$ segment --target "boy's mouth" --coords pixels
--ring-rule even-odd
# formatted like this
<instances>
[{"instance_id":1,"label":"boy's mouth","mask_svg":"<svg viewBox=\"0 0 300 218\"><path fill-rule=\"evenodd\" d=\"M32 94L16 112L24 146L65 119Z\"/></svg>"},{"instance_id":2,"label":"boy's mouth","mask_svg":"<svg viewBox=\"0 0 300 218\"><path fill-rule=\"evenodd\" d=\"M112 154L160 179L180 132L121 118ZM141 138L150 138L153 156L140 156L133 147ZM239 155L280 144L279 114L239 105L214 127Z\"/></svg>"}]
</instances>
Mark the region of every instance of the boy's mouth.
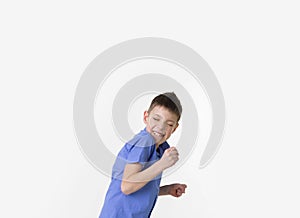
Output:
<instances>
[{"instance_id":1,"label":"boy's mouth","mask_svg":"<svg viewBox=\"0 0 300 218\"><path fill-rule=\"evenodd\" d=\"M165 134L155 131L153 131L153 135L157 136L162 138L163 136L164 138Z\"/></svg>"}]
</instances>

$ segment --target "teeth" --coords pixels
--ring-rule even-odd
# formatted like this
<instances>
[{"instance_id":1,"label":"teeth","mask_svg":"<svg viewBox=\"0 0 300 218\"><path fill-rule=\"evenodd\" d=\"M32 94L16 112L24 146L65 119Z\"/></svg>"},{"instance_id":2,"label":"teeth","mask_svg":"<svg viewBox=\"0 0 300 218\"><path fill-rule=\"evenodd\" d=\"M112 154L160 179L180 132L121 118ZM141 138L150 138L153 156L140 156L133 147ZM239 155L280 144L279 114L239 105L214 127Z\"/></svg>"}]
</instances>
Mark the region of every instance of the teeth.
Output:
<instances>
[{"instance_id":1,"label":"teeth","mask_svg":"<svg viewBox=\"0 0 300 218\"><path fill-rule=\"evenodd\" d=\"M154 134L160 137L164 136L163 135L157 132L153 132Z\"/></svg>"}]
</instances>

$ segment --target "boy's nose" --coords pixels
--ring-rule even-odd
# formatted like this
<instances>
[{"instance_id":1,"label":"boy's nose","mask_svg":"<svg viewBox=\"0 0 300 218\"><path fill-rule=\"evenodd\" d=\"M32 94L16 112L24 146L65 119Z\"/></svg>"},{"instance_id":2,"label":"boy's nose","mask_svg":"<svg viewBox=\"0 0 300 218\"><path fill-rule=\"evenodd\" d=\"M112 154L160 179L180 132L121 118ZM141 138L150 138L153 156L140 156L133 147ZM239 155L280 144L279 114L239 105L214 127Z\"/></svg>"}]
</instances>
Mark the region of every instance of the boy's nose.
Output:
<instances>
[{"instance_id":1,"label":"boy's nose","mask_svg":"<svg viewBox=\"0 0 300 218\"><path fill-rule=\"evenodd\" d=\"M160 131L163 132L164 132L166 128L166 124L162 123L161 122L158 126Z\"/></svg>"}]
</instances>

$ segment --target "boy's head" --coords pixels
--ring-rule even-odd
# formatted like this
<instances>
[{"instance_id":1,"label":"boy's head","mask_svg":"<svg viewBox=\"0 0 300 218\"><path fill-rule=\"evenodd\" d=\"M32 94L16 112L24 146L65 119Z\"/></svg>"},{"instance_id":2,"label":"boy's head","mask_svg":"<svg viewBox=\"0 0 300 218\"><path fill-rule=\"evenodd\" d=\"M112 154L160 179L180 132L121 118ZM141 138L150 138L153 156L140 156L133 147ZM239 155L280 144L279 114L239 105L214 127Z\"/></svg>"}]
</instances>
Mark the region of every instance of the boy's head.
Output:
<instances>
[{"instance_id":1,"label":"boy's head","mask_svg":"<svg viewBox=\"0 0 300 218\"><path fill-rule=\"evenodd\" d=\"M144 112L144 122L146 125L146 129L154 138L157 145L161 144L168 139L178 126L178 122L181 116L182 111L182 107L180 102L174 92L169 92L158 95L152 101L150 106L148 110Z\"/></svg>"}]
</instances>

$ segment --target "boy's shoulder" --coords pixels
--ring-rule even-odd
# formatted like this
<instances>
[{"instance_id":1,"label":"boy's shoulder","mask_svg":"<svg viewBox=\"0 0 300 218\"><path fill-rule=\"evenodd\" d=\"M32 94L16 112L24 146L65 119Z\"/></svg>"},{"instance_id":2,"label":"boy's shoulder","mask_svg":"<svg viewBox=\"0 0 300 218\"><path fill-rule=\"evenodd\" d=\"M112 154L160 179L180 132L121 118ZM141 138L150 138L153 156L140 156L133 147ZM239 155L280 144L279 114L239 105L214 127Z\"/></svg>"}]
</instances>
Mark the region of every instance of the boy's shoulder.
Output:
<instances>
[{"instance_id":1,"label":"boy's shoulder","mask_svg":"<svg viewBox=\"0 0 300 218\"><path fill-rule=\"evenodd\" d=\"M130 140L127 143L128 145L142 147L147 147L155 145L155 141L153 137L145 130L147 129L143 129Z\"/></svg>"}]
</instances>

